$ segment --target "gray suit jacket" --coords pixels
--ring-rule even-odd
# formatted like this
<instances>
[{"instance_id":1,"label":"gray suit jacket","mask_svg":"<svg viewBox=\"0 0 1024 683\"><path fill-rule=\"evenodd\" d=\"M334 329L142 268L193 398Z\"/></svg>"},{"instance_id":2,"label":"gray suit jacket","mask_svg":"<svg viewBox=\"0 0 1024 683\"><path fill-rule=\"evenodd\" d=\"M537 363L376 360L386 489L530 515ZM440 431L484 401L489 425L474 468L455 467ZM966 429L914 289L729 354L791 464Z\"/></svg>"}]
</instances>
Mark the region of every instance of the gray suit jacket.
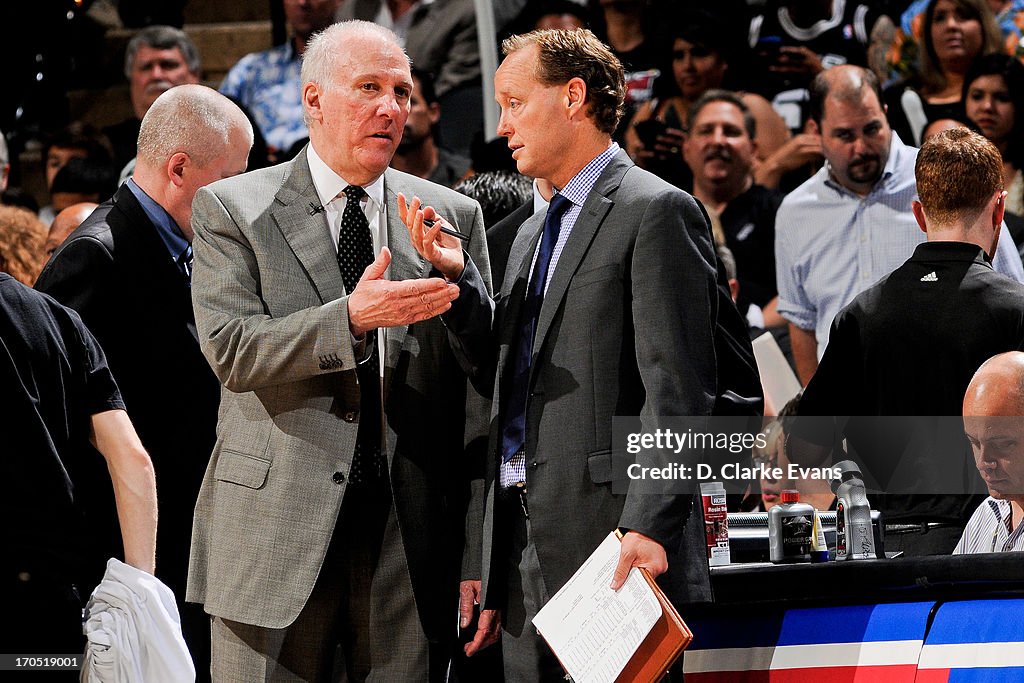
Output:
<instances>
[{"instance_id":1,"label":"gray suit jacket","mask_svg":"<svg viewBox=\"0 0 1024 683\"><path fill-rule=\"evenodd\" d=\"M205 604L207 613L272 629L287 626L298 616L316 581L344 498L359 422L360 392L347 316L347 299L324 213L310 214L310 204L319 204L304 152L293 161L215 183L197 193L193 210L195 264L193 295L201 347L223 385L217 440L196 508L187 599ZM436 640L451 631L461 552L463 446L487 421L466 415L467 382L452 353L449 336L490 326L489 308L469 305L467 316L447 315L447 327L436 319L388 330L384 380L387 451L396 508L420 616L427 636ZM415 251L398 216L395 194L418 195L473 238L467 245L486 283L489 273L480 206L459 194L389 168L384 175L388 238L393 257L388 277L393 280L427 277L431 268Z\"/></svg>"},{"instance_id":2,"label":"gray suit jacket","mask_svg":"<svg viewBox=\"0 0 1024 683\"><path fill-rule=\"evenodd\" d=\"M622 151L603 172L581 211L551 278L539 316L534 345L526 426L527 482L531 523L546 589L552 596L615 527L637 530L663 543L669 555L669 572L658 582L676 602L710 600L710 588L699 503L691 515L691 495L612 494L612 420L615 415L678 416L710 414L717 393L714 336L717 313L715 260L707 221L693 198L634 165ZM483 574L486 605L499 607L503 598L503 539L496 538L495 511L502 417L509 398L505 375L510 375L521 306L525 295L533 255L545 218L538 213L525 222L512 248L496 310L496 337L499 345L492 420L483 527Z\"/></svg>"}]
</instances>

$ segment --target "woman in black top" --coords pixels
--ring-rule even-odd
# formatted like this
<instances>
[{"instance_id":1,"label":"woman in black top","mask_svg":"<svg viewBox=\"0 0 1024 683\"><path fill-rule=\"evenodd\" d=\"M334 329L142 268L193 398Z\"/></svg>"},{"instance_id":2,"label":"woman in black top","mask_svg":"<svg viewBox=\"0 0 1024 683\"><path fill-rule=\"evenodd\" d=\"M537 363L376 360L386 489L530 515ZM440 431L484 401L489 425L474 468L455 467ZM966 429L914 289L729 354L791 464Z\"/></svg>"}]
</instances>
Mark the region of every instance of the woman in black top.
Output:
<instances>
[{"instance_id":1,"label":"woman in black top","mask_svg":"<svg viewBox=\"0 0 1024 683\"><path fill-rule=\"evenodd\" d=\"M977 57L1000 50L1001 34L987 0L932 0L925 10L919 74L887 89L884 95L889 120L893 129L907 145L920 146L922 133L928 123L940 119L965 120L962 98L963 78Z\"/></svg>"}]
</instances>

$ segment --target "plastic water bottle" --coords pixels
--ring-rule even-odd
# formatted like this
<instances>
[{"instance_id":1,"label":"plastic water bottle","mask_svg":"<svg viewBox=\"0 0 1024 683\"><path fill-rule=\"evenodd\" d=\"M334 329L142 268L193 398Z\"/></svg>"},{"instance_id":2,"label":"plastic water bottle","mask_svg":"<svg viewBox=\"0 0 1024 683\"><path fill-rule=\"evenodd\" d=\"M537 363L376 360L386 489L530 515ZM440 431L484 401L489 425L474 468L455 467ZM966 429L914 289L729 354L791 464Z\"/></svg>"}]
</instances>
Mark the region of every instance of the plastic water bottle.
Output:
<instances>
[{"instance_id":1,"label":"plastic water bottle","mask_svg":"<svg viewBox=\"0 0 1024 683\"><path fill-rule=\"evenodd\" d=\"M834 466L842 473L839 478L831 480L831 488L837 497L836 542L835 560L840 561L855 559L875 559L876 555L870 505L867 498L865 485L858 466L853 461L841 461Z\"/></svg>"}]
</instances>

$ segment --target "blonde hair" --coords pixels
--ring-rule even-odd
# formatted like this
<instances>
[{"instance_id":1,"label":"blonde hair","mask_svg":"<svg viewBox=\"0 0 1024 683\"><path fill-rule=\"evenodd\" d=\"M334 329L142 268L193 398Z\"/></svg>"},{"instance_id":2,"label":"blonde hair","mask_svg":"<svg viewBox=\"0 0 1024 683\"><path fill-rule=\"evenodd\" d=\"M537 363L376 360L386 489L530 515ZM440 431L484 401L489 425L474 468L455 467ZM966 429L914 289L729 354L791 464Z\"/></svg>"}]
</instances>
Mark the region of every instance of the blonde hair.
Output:
<instances>
[{"instance_id":1,"label":"blonde hair","mask_svg":"<svg viewBox=\"0 0 1024 683\"><path fill-rule=\"evenodd\" d=\"M934 92L942 90L947 84L945 75L939 62L931 33L936 6L940 0L931 0L925 10L922 32L922 40L924 48L921 52L920 78L925 92ZM959 9L965 10L968 17L979 22L982 32L982 44L979 52L974 59L993 52L1001 51L1002 34L989 3L985 0L949 0Z\"/></svg>"}]
</instances>

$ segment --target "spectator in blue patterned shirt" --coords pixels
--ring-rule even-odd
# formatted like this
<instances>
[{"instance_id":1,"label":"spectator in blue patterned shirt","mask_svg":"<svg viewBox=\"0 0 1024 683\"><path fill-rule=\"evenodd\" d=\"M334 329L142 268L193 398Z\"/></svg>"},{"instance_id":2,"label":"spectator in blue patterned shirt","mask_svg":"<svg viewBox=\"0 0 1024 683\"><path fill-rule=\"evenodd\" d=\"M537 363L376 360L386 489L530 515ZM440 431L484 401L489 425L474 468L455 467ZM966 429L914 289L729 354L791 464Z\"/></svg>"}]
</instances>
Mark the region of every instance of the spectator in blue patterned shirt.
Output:
<instances>
[{"instance_id":1,"label":"spectator in blue patterned shirt","mask_svg":"<svg viewBox=\"0 0 1024 683\"><path fill-rule=\"evenodd\" d=\"M292 30L292 37L288 42L265 51L247 54L230 70L220 87L221 93L236 100L252 113L267 143L271 158L287 151L297 142L308 137L308 131L303 119L300 72L301 58L312 35L332 24L341 0L284 0L284 10L287 22Z\"/></svg>"}]
</instances>

